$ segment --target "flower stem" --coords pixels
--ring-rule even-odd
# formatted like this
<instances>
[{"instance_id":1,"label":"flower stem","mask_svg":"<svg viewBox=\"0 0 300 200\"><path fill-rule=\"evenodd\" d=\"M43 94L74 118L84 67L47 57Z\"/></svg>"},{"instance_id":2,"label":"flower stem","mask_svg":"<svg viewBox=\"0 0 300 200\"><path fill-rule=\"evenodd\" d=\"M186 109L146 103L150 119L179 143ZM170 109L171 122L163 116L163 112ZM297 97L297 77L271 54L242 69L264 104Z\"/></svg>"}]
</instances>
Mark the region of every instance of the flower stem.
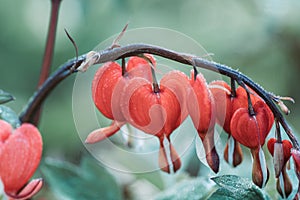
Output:
<instances>
[{"instance_id":1,"label":"flower stem","mask_svg":"<svg viewBox=\"0 0 300 200\"><path fill-rule=\"evenodd\" d=\"M51 0L51 15L49 24L48 33L45 49L44 54L42 66L39 79L38 86L39 87L45 82L50 73L51 66L52 62L54 48L55 40L57 25L59 9L61 1L62 0ZM32 123L36 125L39 123L39 119L42 111L41 106L40 108L36 110L35 116L32 122Z\"/></svg>"},{"instance_id":2,"label":"flower stem","mask_svg":"<svg viewBox=\"0 0 300 200\"><path fill-rule=\"evenodd\" d=\"M54 46L55 42L56 33L58 17L59 9L61 1L62 0L51 0L51 15L49 25L47 40L44 53L43 62L39 81L38 86L41 86L45 81L49 75L52 62Z\"/></svg>"},{"instance_id":3,"label":"flower stem","mask_svg":"<svg viewBox=\"0 0 300 200\"><path fill-rule=\"evenodd\" d=\"M156 77L155 71L153 67L151 67L152 78L153 80L152 79L153 83L153 89L154 93L159 93L160 91L159 85Z\"/></svg>"},{"instance_id":4,"label":"flower stem","mask_svg":"<svg viewBox=\"0 0 300 200\"><path fill-rule=\"evenodd\" d=\"M232 77L231 79L231 97L236 97L236 88L235 81Z\"/></svg>"}]
</instances>

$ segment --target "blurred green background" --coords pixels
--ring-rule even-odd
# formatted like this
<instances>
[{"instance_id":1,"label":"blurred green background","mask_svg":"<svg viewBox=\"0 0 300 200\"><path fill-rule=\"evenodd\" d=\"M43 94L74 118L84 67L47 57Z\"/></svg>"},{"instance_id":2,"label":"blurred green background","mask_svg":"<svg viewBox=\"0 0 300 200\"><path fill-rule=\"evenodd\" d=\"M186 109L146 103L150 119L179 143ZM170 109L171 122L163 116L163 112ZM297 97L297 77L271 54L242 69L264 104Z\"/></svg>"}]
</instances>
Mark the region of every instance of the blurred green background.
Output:
<instances>
[{"instance_id":1,"label":"blurred green background","mask_svg":"<svg viewBox=\"0 0 300 200\"><path fill-rule=\"evenodd\" d=\"M62 0L58 25L57 36L52 71L75 55L73 47L65 35L63 29L67 29L75 40L79 48L79 53L83 54L93 49L98 43L119 32L127 22L130 22L129 29L144 27L160 27L172 29L183 33L191 37L202 45L210 53L214 53L213 60L238 69L268 90L283 96L292 96L295 100L296 104L286 103L291 110L291 114L286 117L290 124L299 132L300 128L299 120L300 116L300 96L298 83L300 74L300 2L295 0L288 1L270 0L239 1L229 0L225 1L215 0L208 1L200 0L167 0L163 1L157 0L146 1L130 0ZM50 0L29 0L25 1L13 0L0 0L0 57L1 63L0 88L16 96L16 101L7 104L17 112L21 110L35 90L37 85L47 32L50 9ZM44 155L59 157L66 160L77 161L84 149L83 145L76 132L72 114L72 89L75 76L67 79L55 89L45 103L40 128L44 142Z\"/></svg>"}]
</instances>

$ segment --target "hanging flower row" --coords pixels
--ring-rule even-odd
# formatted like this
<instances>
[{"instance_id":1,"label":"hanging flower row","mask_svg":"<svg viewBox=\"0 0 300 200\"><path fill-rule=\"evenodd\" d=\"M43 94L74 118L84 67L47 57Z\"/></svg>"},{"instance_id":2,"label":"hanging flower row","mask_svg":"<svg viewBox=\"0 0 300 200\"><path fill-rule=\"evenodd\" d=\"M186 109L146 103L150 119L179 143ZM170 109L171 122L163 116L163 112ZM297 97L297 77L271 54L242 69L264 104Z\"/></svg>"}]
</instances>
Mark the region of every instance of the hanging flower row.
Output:
<instances>
[{"instance_id":1,"label":"hanging flower row","mask_svg":"<svg viewBox=\"0 0 300 200\"><path fill-rule=\"evenodd\" d=\"M189 114L203 144L208 165L216 174L219 170L220 159L215 147L214 135L215 125L220 125L229 136L224 151L224 159L234 167L242 163L243 155L241 145L249 148L253 158L252 175L253 182L260 187L265 187L269 177L269 172L262 147L274 123L274 115L263 99L243 83L237 89L233 79L230 87L226 82L219 80L207 84L203 75L194 68L191 70L190 77L178 70L170 71L161 78L160 83L155 79L156 61L152 55L148 54L143 55L130 57L127 63L122 58L122 66L115 62L108 62L98 69L94 77L92 85L92 98L98 110L106 117L112 120L111 125L94 131L87 136L86 143L96 143L118 132L123 125L127 123L146 133L157 137L160 145L158 162L161 170L168 173L175 172L181 167L180 157L172 144L170 137L174 130L180 126ZM287 197L292 191L292 186L286 172L286 164L290 157L292 146L290 142L286 140L281 141L274 138L268 142L268 149L274 157L274 165L277 179L277 190L283 197ZM168 152L163 142L166 138L169 142ZM295 153L294 159L300 164L300 156ZM171 163L167 163L170 156Z\"/></svg>"}]
</instances>

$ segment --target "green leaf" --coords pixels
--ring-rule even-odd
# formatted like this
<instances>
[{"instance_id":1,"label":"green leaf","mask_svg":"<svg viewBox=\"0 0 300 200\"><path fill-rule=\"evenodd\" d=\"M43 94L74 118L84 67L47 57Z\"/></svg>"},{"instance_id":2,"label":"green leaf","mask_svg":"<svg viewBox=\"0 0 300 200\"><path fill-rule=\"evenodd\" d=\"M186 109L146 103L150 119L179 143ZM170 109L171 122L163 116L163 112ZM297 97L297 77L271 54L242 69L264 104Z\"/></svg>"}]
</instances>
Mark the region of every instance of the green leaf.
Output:
<instances>
[{"instance_id":1,"label":"green leaf","mask_svg":"<svg viewBox=\"0 0 300 200\"><path fill-rule=\"evenodd\" d=\"M211 178L217 185L221 187L210 196L209 200L213 200L222 198L223 199L235 199L252 200L266 199L270 199L263 190L262 190L258 187L252 183L252 181L246 178L241 177L234 175L224 175L217 177Z\"/></svg>"},{"instance_id":2,"label":"green leaf","mask_svg":"<svg viewBox=\"0 0 300 200\"><path fill-rule=\"evenodd\" d=\"M180 182L175 185L171 188L167 190L164 191L154 198L156 200L194 200L203 199L209 195L212 191L214 188L214 184L208 180L204 178L197 178L199 179L185 180Z\"/></svg>"},{"instance_id":3,"label":"green leaf","mask_svg":"<svg viewBox=\"0 0 300 200\"><path fill-rule=\"evenodd\" d=\"M4 91L0 89L0 104L2 104L6 103L15 99L11 94Z\"/></svg>"},{"instance_id":4,"label":"green leaf","mask_svg":"<svg viewBox=\"0 0 300 200\"><path fill-rule=\"evenodd\" d=\"M212 194L209 198L209 200L218 200L220 199L225 200L236 200L237 198L234 193L231 192L224 188L220 188Z\"/></svg>"},{"instance_id":5,"label":"green leaf","mask_svg":"<svg viewBox=\"0 0 300 200\"><path fill-rule=\"evenodd\" d=\"M0 119L2 119L6 121L12 125L12 126L16 128L16 127L20 125L20 121L18 116L13 110L6 106L0 105Z\"/></svg>"},{"instance_id":6,"label":"green leaf","mask_svg":"<svg viewBox=\"0 0 300 200\"><path fill-rule=\"evenodd\" d=\"M46 181L49 185L51 189L58 199L71 199L69 200L78 199L84 200L97 199L111 199L115 200L122 199L121 192L115 180L104 168L99 166L96 162L89 159L84 159L79 167L67 162L59 161L51 159L46 159L44 163L42 164L41 169L45 177Z\"/></svg>"},{"instance_id":7,"label":"green leaf","mask_svg":"<svg viewBox=\"0 0 300 200\"><path fill-rule=\"evenodd\" d=\"M118 185L113 176L109 173L108 173L106 169L97 163L97 161L85 157L82 161L81 164L81 172L84 172L83 176L89 182L93 184L98 181L97 185L98 189L97 191L99 191L99 187L103 193L105 193L105 198L104 198L102 194L101 196L103 199L122 199L122 196L121 191Z\"/></svg>"}]
</instances>

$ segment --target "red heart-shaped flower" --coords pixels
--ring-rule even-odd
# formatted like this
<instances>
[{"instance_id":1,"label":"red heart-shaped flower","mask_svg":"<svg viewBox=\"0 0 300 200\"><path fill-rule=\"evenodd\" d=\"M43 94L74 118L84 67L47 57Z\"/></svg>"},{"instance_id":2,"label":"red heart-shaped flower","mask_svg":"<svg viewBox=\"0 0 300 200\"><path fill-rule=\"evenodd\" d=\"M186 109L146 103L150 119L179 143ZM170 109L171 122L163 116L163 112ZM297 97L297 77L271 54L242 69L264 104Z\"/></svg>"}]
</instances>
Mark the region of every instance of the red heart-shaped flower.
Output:
<instances>
[{"instance_id":1,"label":"red heart-shaped flower","mask_svg":"<svg viewBox=\"0 0 300 200\"><path fill-rule=\"evenodd\" d=\"M122 68L118 63L114 62L108 62L103 65L96 73L93 80L92 87L92 95L94 102L96 106L103 115L110 119L116 120L120 122L125 120L121 112L120 105L120 99L125 87L127 83L130 78L139 77L145 78L150 81L152 80L151 71L151 66L145 59L138 57L131 57L128 61L126 69L124 74L122 76ZM155 64L154 57L148 54L146 56Z\"/></svg>"},{"instance_id":2,"label":"red heart-shaped flower","mask_svg":"<svg viewBox=\"0 0 300 200\"><path fill-rule=\"evenodd\" d=\"M22 193L22 196L30 195L32 194L24 194L21 190L32 176L36 170L40 162L42 153L42 139L40 134L37 128L30 124L23 124L18 128L14 130L12 129L11 125L1 119L0 122L0 177L3 183L5 192L10 196L17 197L19 193ZM41 188L41 180L36 182L38 184L30 184L30 188L32 185L36 190L36 187Z\"/></svg>"},{"instance_id":3,"label":"red heart-shaped flower","mask_svg":"<svg viewBox=\"0 0 300 200\"><path fill-rule=\"evenodd\" d=\"M216 122L220 125L222 126L225 131L226 132L230 134L230 122L232 114L232 104L231 89L229 85L225 82L220 80L216 81L214 81L209 84L209 88L213 96L215 102Z\"/></svg>"},{"instance_id":4,"label":"red heart-shaped flower","mask_svg":"<svg viewBox=\"0 0 300 200\"><path fill-rule=\"evenodd\" d=\"M292 145L290 141L288 140L283 140L279 142L274 138L270 138L270 139L267 144L268 149L271 154L273 157L274 169L277 180L276 183L276 188L277 190L283 198L288 197L292 191L293 187L288 175L286 171L286 164L291 156Z\"/></svg>"},{"instance_id":5,"label":"red heart-shaped flower","mask_svg":"<svg viewBox=\"0 0 300 200\"><path fill-rule=\"evenodd\" d=\"M106 63L101 67L99 69L96 73L93 80L92 85L92 96L95 104L99 111L105 116L110 119L115 119L117 115L118 121L124 121L123 115L119 112L117 113L113 113L113 108L111 107L116 106L118 108L119 104L114 105L113 103L112 105L112 100L113 94L116 94L115 99L116 102L119 99L117 95L121 95L122 94L117 94L115 92L115 88L119 81L120 82L125 82L125 77L122 76L122 71L121 67L118 63L114 62L109 62L107 63ZM119 110L120 112L120 109L116 109L114 110Z\"/></svg>"},{"instance_id":6,"label":"red heart-shaped flower","mask_svg":"<svg viewBox=\"0 0 300 200\"><path fill-rule=\"evenodd\" d=\"M191 88L189 92L189 100L187 103L188 110L194 124L201 138L203 133L204 138L209 129L213 129L215 124L215 110L214 106L215 106L213 97L209 89L208 88L206 81L203 75L199 73L196 77L196 79L194 79L194 73L192 70L191 75L191 81L190 79Z\"/></svg>"},{"instance_id":7,"label":"red heart-shaped flower","mask_svg":"<svg viewBox=\"0 0 300 200\"><path fill-rule=\"evenodd\" d=\"M191 73L190 87L188 99L187 104L188 111L190 115L194 125L197 130L198 134L202 141L206 154L206 159L208 164L213 171L217 173L219 169L219 158L215 148L214 139L215 112L213 96L208 88L206 81L202 74L198 74L195 80L194 74L194 70Z\"/></svg>"},{"instance_id":8,"label":"red heart-shaped flower","mask_svg":"<svg viewBox=\"0 0 300 200\"><path fill-rule=\"evenodd\" d=\"M139 129L146 133L154 135L160 139L159 163L160 167L163 171L170 172L165 149L163 141L165 137L170 141L170 135L182 122L186 118L187 114L185 100L186 102L186 91L185 87L188 87L188 82L185 74L174 71L165 75L162 79L159 89L154 87L150 81L140 78L135 78L130 80L127 85L125 91L122 96L121 105L122 112L129 123ZM175 172L180 168L181 164L180 159L174 147L170 144L170 154L174 169Z\"/></svg>"},{"instance_id":9,"label":"red heart-shaped flower","mask_svg":"<svg viewBox=\"0 0 300 200\"><path fill-rule=\"evenodd\" d=\"M230 86L224 81L218 80L210 83L209 86L210 91L211 91L215 101L217 123L222 126L225 131L229 134L231 134L230 127L230 123L232 116L237 109L242 108L247 108L248 106L247 94L245 90L245 89L240 86L237 88L234 96L231 92L231 90ZM261 99L254 91L249 88L250 92L251 92L250 96L252 104L254 105L257 101L261 100Z\"/></svg>"},{"instance_id":10,"label":"red heart-shaped flower","mask_svg":"<svg viewBox=\"0 0 300 200\"><path fill-rule=\"evenodd\" d=\"M238 142L247 147L253 149L257 148L265 143L265 139L269 132L274 121L274 117L271 111L269 110L267 105L262 101L257 101L253 107L255 114L254 116L251 116L247 108L240 108L234 113L232 117L230 126L232 135Z\"/></svg>"},{"instance_id":11,"label":"red heart-shaped flower","mask_svg":"<svg viewBox=\"0 0 300 200\"><path fill-rule=\"evenodd\" d=\"M284 163L286 163L289 159L291 155L291 150L293 146L292 145L290 141L288 140L282 140L282 147L284 158ZM267 144L268 149L272 156L274 156L274 146L276 142L277 144L277 140L274 138L270 138Z\"/></svg>"},{"instance_id":12,"label":"red heart-shaped flower","mask_svg":"<svg viewBox=\"0 0 300 200\"><path fill-rule=\"evenodd\" d=\"M125 117L128 122L139 129L146 133L154 135L160 137L164 134L167 136L171 134L179 125L178 120L181 115L181 111L180 104L174 93L168 88L163 85L161 85L157 93L153 91L152 83L145 79L139 78L135 78L129 81L122 99L122 110Z\"/></svg>"},{"instance_id":13,"label":"red heart-shaped flower","mask_svg":"<svg viewBox=\"0 0 300 200\"><path fill-rule=\"evenodd\" d=\"M95 104L99 111L105 116L113 121L111 126L98 129L89 134L85 142L88 143L93 143L98 142L114 134L119 130L121 126L125 124L126 120L124 117L120 107L121 103L120 100L128 81L132 78L137 77L141 77L146 79L152 81L151 67L155 67L156 62L153 56L149 54L144 55L152 62L151 66L148 61L143 58L134 56L129 58L127 65L124 72L119 64L115 62L110 62L106 63L101 67L99 68L94 77L92 85L92 97Z\"/></svg>"}]
</instances>

